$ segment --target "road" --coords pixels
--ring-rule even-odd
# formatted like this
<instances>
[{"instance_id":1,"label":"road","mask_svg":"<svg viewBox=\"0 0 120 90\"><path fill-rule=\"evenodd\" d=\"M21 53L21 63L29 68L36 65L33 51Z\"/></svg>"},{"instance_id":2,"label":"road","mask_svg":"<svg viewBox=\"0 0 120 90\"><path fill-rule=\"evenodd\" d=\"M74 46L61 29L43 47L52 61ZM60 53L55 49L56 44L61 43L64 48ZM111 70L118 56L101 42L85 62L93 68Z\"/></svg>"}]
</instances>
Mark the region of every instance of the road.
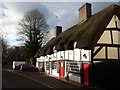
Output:
<instances>
[{"instance_id":1,"label":"road","mask_svg":"<svg viewBox=\"0 0 120 90\"><path fill-rule=\"evenodd\" d=\"M2 82L2 88L48 88L48 87L42 84L38 83L31 79L25 77L16 73L7 71L3 71L2 74L3 77Z\"/></svg>"},{"instance_id":2,"label":"road","mask_svg":"<svg viewBox=\"0 0 120 90\"><path fill-rule=\"evenodd\" d=\"M3 69L2 76L3 80L2 81L2 86L3 90L5 88L48 88L52 90L52 89L59 88L79 88L75 86L64 82L53 78L47 76L39 73L37 72L24 72L11 70Z\"/></svg>"},{"instance_id":3,"label":"road","mask_svg":"<svg viewBox=\"0 0 120 90\"><path fill-rule=\"evenodd\" d=\"M13 88L16 89L16 90L21 88L22 89L30 89L34 90L38 89L40 90L41 88L41 90L45 89L54 90L61 90L65 89L70 90L70 89L74 90L72 89L79 90L90 90L88 89L95 90L106 90L104 89L103 89L95 87L78 87L63 81L56 79L52 77L47 76L47 75L37 72L26 72L18 71L10 69L2 69L2 90L7 89L7 90L12 88L13 90Z\"/></svg>"}]
</instances>

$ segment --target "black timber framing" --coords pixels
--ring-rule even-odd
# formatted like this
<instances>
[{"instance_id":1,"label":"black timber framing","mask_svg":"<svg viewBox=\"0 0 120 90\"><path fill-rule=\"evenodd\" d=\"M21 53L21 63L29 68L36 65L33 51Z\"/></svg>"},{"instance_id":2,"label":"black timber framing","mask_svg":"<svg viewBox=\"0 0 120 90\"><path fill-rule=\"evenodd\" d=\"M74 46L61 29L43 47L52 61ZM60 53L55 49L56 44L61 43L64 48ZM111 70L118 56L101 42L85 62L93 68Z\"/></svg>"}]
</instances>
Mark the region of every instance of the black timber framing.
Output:
<instances>
[{"instance_id":1,"label":"black timber framing","mask_svg":"<svg viewBox=\"0 0 120 90\"><path fill-rule=\"evenodd\" d=\"M94 54L93 52L93 58L103 47L104 46L100 46L95 52Z\"/></svg>"},{"instance_id":2,"label":"black timber framing","mask_svg":"<svg viewBox=\"0 0 120 90\"><path fill-rule=\"evenodd\" d=\"M118 60L120 60L120 48L118 46Z\"/></svg>"},{"instance_id":3,"label":"black timber framing","mask_svg":"<svg viewBox=\"0 0 120 90\"><path fill-rule=\"evenodd\" d=\"M108 48L109 47L105 46L105 59L108 60Z\"/></svg>"},{"instance_id":4,"label":"black timber framing","mask_svg":"<svg viewBox=\"0 0 120 90\"><path fill-rule=\"evenodd\" d=\"M95 46L101 46L114 47L120 47L120 44L105 44L99 43Z\"/></svg>"},{"instance_id":5,"label":"black timber framing","mask_svg":"<svg viewBox=\"0 0 120 90\"><path fill-rule=\"evenodd\" d=\"M91 51L91 59L89 71L89 85L93 86L94 84L94 62L93 64L94 57L93 59L94 55L94 48L92 48Z\"/></svg>"},{"instance_id":6,"label":"black timber framing","mask_svg":"<svg viewBox=\"0 0 120 90\"><path fill-rule=\"evenodd\" d=\"M120 58L120 54L119 56L120 52L120 44L101 44L99 43L95 46L100 46L96 51L94 54L92 51L93 55L92 57L94 57L91 59L96 60L109 60L108 57L108 47L115 47L119 50L117 50L118 56L118 61ZM96 59L98 58L94 59L95 55L104 47L105 47L105 59L101 58L103 59ZM114 60L116 60L115 58ZM110 60L111 60L111 59L110 58Z\"/></svg>"},{"instance_id":7,"label":"black timber framing","mask_svg":"<svg viewBox=\"0 0 120 90\"><path fill-rule=\"evenodd\" d=\"M120 31L120 28L107 28L104 30L111 30L116 31Z\"/></svg>"},{"instance_id":8,"label":"black timber framing","mask_svg":"<svg viewBox=\"0 0 120 90\"><path fill-rule=\"evenodd\" d=\"M94 61L102 61L106 60L106 59L100 58L95 58ZM117 59L107 59L108 60L119 60Z\"/></svg>"},{"instance_id":9,"label":"black timber framing","mask_svg":"<svg viewBox=\"0 0 120 90\"><path fill-rule=\"evenodd\" d=\"M111 40L112 45L113 43L113 37L112 30L110 30Z\"/></svg>"},{"instance_id":10,"label":"black timber framing","mask_svg":"<svg viewBox=\"0 0 120 90\"><path fill-rule=\"evenodd\" d=\"M117 21L115 21L116 28L118 28Z\"/></svg>"}]
</instances>

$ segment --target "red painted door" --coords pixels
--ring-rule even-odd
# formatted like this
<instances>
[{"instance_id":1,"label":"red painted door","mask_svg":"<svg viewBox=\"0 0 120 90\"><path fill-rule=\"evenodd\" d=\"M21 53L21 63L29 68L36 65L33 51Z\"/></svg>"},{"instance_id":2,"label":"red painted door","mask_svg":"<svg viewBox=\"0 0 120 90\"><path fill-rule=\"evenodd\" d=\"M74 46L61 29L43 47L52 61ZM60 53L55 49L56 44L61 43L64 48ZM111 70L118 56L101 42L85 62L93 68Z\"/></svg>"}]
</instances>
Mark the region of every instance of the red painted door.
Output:
<instances>
[{"instance_id":1,"label":"red painted door","mask_svg":"<svg viewBox=\"0 0 120 90\"><path fill-rule=\"evenodd\" d=\"M83 64L84 72L84 84L88 84L87 85L89 84L89 77L88 79L89 75L89 64Z\"/></svg>"},{"instance_id":2,"label":"red painted door","mask_svg":"<svg viewBox=\"0 0 120 90\"><path fill-rule=\"evenodd\" d=\"M63 78L64 78L64 61L60 61L60 77Z\"/></svg>"}]
</instances>

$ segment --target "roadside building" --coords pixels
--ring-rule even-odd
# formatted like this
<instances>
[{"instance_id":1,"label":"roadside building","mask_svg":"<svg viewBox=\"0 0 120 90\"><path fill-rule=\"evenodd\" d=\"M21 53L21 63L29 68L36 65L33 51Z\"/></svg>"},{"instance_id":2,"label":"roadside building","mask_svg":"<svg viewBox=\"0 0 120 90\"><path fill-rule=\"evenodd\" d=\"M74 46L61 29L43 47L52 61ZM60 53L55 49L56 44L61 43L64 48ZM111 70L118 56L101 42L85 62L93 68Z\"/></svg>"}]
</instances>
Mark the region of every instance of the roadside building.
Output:
<instances>
[{"instance_id":1,"label":"roadside building","mask_svg":"<svg viewBox=\"0 0 120 90\"><path fill-rule=\"evenodd\" d=\"M96 85L102 82L99 81L98 78L102 80L103 76L99 74L105 73L105 72L102 67L105 67L104 69L110 71L105 68L110 66L111 64L109 63L114 63L114 62L120 65L120 6L116 5L111 5L108 7L104 9L93 15L91 15L91 4L87 3L81 7L78 11L79 11L79 23L66 30L62 33L62 27L60 26L56 26L55 29L55 37L50 40L44 47L39 50L35 56L37 58L37 62L36 65L41 68L44 67L46 73L48 73L55 76L72 80L81 83L85 84L90 85L94 83ZM112 65L114 66L111 66L113 70L114 71L116 64ZM116 74L120 75L119 73ZM101 66L98 65L102 64L101 65ZM105 64L108 63L110 64Z\"/></svg>"}]
</instances>

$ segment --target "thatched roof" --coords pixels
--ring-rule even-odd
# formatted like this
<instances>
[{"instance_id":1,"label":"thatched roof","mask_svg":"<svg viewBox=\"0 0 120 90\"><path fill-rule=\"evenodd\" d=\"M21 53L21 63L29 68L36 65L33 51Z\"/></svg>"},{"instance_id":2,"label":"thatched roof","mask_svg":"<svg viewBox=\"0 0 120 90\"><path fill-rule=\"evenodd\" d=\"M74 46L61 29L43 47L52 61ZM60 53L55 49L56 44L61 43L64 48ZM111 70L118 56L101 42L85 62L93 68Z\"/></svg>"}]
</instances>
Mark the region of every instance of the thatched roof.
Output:
<instances>
[{"instance_id":1,"label":"thatched roof","mask_svg":"<svg viewBox=\"0 0 120 90\"><path fill-rule=\"evenodd\" d=\"M88 20L83 23L79 24L77 24L66 30L60 34L55 38L51 39L42 50L40 53L43 53L38 55L40 56L45 53L48 54L52 54L53 52L54 51L52 49L54 45L55 47L55 49L59 51L60 49L61 51L61 43L64 43L64 49L69 49L69 45L70 41L74 41L73 40L77 42L76 48L92 49L97 43L97 42L101 36L107 26L112 18L113 15L117 15L120 20L120 6L116 5L113 4L99 12L91 16Z\"/></svg>"}]
</instances>

